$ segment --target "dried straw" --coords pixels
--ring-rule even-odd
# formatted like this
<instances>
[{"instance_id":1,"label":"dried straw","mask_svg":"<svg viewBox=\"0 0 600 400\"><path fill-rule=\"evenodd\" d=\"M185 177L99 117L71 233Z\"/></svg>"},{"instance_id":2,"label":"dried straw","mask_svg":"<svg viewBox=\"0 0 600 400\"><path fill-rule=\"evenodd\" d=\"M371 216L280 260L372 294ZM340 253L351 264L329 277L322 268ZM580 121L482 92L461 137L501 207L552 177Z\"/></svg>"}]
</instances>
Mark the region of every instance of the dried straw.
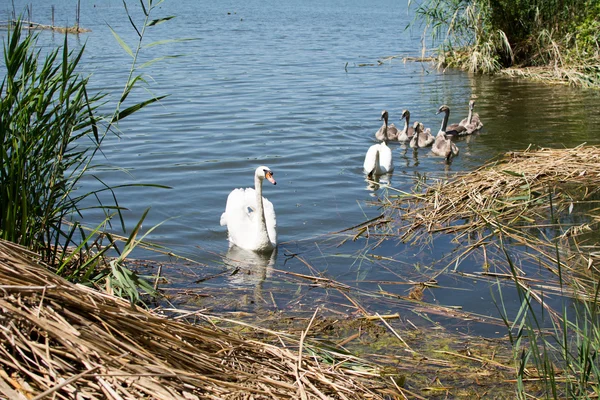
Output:
<instances>
[{"instance_id":1,"label":"dried straw","mask_svg":"<svg viewBox=\"0 0 600 400\"><path fill-rule=\"evenodd\" d=\"M520 68L508 68L500 70L501 73L510 77L525 78L535 81L557 84L562 84L589 88L598 87L598 82L590 72L590 69L598 69L597 65L588 65L581 63L580 65L576 65L565 68L557 66L535 66Z\"/></svg>"},{"instance_id":2,"label":"dried straw","mask_svg":"<svg viewBox=\"0 0 600 400\"><path fill-rule=\"evenodd\" d=\"M386 227L387 231L379 229L388 238L393 235L406 242L429 241L433 233L453 233L456 242L461 244L454 259L449 263L456 265L475 250L482 250L485 266L495 254L506 261L503 240L530 250L522 256L532 258L541 263L557 277L561 276L560 267L580 275L586 275L600 260L598 243L587 244L576 241L600 222L600 207L588 207L584 217L561 222L559 217L568 215L581 204L593 205L597 202L600 188L600 147L582 145L574 148L527 150L519 152L511 152L484 165L475 171L459 174L448 180L438 180L423 191L404 194L392 199L386 206L385 218L395 221ZM588 289L593 286L577 279L576 286L580 289ZM562 291L561 285L556 284L557 291ZM371 224L375 232L376 221Z\"/></svg>"},{"instance_id":3,"label":"dried straw","mask_svg":"<svg viewBox=\"0 0 600 400\"><path fill-rule=\"evenodd\" d=\"M50 30L61 33L79 34L89 32L92 30L85 28L81 28L80 26L76 25L69 27L63 27L51 25L46 25L30 21L20 21L22 25L23 29L36 30ZM13 25L19 21L13 20L9 22Z\"/></svg>"},{"instance_id":4,"label":"dried straw","mask_svg":"<svg viewBox=\"0 0 600 400\"><path fill-rule=\"evenodd\" d=\"M390 383L384 384L373 368L351 368L359 364L355 358L326 363L313 353L309 357L302 348L308 349L304 332L300 340L290 343L289 335L277 338L280 344L275 345L248 339L224 329L202 327L166 318L151 312L133 308L125 301L61 279L40 265L37 255L9 242L0 241L0 394L9 399L101 399L277 399L284 398L325 399L379 399L390 393L398 393Z\"/></svg>"},{"instance_id":5,"label":"dried straw","mask_svg":"<svg viewBox=\"0 0 600 400\"><path fill-rule=\"evenodd\" d=\"M550 207L548 196L553 195L553 207L563 207L568 204L560 201L571 199L564 197L565 191L555 191L556 187L568 185L579 188L595 188L600 182L600 148L592 146L581 146L571 149L542 149L508 153L499 160L493 161L472 172L460 175L449 181L439 181L423 194L417 194L399 199L392 207L402 211L403 222L401 229L405 236L414 231L424 229L430 233L439 231L450 232L460 232L495 225L500 221L512 225L516 223L531 223L535 221L547 220ZM596 192L588 190L583 197L590 198Z\"/></svg>"}]
</instances>

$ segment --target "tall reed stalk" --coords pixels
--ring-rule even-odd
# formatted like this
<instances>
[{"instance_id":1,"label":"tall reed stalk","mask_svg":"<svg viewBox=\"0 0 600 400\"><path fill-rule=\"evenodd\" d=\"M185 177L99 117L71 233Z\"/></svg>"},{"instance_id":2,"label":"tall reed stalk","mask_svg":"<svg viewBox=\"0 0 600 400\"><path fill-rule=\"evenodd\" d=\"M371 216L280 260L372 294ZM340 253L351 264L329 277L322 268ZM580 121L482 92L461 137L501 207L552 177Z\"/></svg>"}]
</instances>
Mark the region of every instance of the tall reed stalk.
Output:
<instances>
[{"instance_id":1,"label":"tall reed stalk","mask_svg":"<svg viewBox=\"0 0 600 400\"><path fill-rule=\"evenodd\" d=\"M4 51L6 74L0 86L2 97L0 104L0 154L2 167L0 171L0 237L29 247L41 253L45 262L55 264L57 246L69 235L63 224L66 217L76 211L80 201L91 194L76 196L75 190L77 183L88 167L95 149L100 145L100 140L95 113L102 95L88 95L86 87L88 80L75 72L84 50L73 53L69 51L66 37L62 48L51 51L43 61L39 50L35 50L36 36L26 35L22 39L20 22L8 36Z\"/></svg>"},{"instance_id":2,"label":"tall reed stalk","mask_svg":"<svg viewBox=\"0 0 600 400\"><path fill-rule=\"evenodd\" d=\"M133 57L128 79L111 115L107 117L97 115L98 107L107 98L102 94L89 94L87 90L88 79L76 72L86 46L75 52L69 50L66 34L62 48L55 49L44 56L36 48L37 36L23 35L20 22L15 25L4 46L5 76L0 86L0 225L0 237L28 247L39 253L43 261L60 274L78 282L95 283L106 280L113 290L135 301L139 300L138 288L151 291L152 287L123 266L124 259L140 241L136 240L147 211L132 232L122 251L117 247L118 241L105 229L113 217L118 216L125 230L123 219L114 191L116 187L105 186L87 193L79 193L77 189L83 177L93 175L93 161L100 149L104 139L118 130L118 122L165 96L154 96L139 103L129 104L128 95L144 80L137 62L146 29L172 18L151 19L151 12L163 1L140 0L144 25L139 29L124 3L125 9L138 38L134 51L113 31L118 42ZM83 216L82 204L85 199L99 199L98 194L103 191L111 192L115 204L97 204L105 211L106 219L90 230L84 229L80 221ZM112 247L120 256L109 263L101 257Z\"/></svg>"},{"instance_id":3,"label":"tall reed stalk","mask_svg":"<svg viewBox=\"0 0 600 400\"><path fill-rule=\"evenodd\" d=\"M600 361L597 356L600 345L600 314L598 304L600 292L600 285L596 285L592 293L585 293L584 299L572 301L565 299L558 318L549 318L544 307L535 307L540 298L533 300L532 291L526 286L519 283L520 276L506 248L502 245L522 304L516 316L512 322L504 306L500 283L497 287L501 297L497 302L502 317L508 329L509 337L512 345L517 378L516 391L519 399L526 399L534 397L557 399L569 398L590 399L600 397ZM538 389L536 393L531 393L526 390L525 382L538 382ZM563 275L559 273L561 284L568 284L562 280ZM557 269L561 271L561 263L557 261Z\"/></svg>"}]
</instances>

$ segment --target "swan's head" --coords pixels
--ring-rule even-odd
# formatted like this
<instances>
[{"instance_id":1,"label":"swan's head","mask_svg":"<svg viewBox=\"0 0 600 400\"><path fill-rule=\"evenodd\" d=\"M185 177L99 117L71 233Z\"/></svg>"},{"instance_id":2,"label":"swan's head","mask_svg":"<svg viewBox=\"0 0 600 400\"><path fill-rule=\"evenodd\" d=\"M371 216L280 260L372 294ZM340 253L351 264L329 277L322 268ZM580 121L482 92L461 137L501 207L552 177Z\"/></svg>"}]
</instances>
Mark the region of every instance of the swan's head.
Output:
<instances>
[{"instance_id":1,"label":"swan's head","mask_svg":"<svg viewBox=\"0 0 600 400\"><path fill-rule=\"evenodd\" d=\"M264 166L261 166L256 169L255 174L260 180L262 180L266 179L273 184L276 185L276 182L273 176L273 172L268 167Z\"/></svg>"},{"instance_id":2,"label":"swan's head","mask_svg":"<svg viewBox=\"0 0 600 400\"><path fill-rule=\"evenodd\" d=\"M470 100L469 105L469 109L472 110L474 109L475 100Z\"/></svg>"},{"instance_id":3,"label":"swan's head","mask_svg":"<svg viewBox=\"0 0 600 400\"><path fill-rule=\"evenodd\" d=\"M402 111L402 113L401 120L405 118L408 120L410 117L410 112L406 109Z\"/></svg>"},{"instance_id":4,"label":"swan's head","mask_svg":"<svg viewBox=\"0 0 600 400\"><path fill-rule=\"evenodd\" d=\"M414 130L418 132L421 132L423 129L423 124L417 121L415 121L413 125Z\"/></svg>"},{"instance_id":5,"label":"swan's head","mask_svg":"<svg viewBox=\"0 0 600 400\"><path fill-rule=\"evenodd\" d=\"M448 106L446 105L442 105L438 110L436 114L438 114L442 112L448 113L449 115L450 110Z\"/></svg>"},{"instance_id":6,"label":"swan's head","mask_svg":"<svg viewBox=\"0 0 600 400\"><path fill-rule=\"evenodd\" d=\"M380 120L384 120L387 121L388 119L388 114L387 110L383 110L381 114Z\"/></svg>"}]
</instances>

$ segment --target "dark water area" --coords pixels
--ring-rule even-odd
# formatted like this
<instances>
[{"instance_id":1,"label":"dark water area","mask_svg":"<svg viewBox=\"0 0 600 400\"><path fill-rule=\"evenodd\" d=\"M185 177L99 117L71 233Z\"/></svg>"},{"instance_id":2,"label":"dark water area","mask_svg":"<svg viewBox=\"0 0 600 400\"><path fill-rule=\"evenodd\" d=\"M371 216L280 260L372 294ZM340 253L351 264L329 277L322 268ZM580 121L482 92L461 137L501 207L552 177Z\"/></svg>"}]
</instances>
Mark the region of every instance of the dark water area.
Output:
<instances>
[{"instance_id":1,"label":"dark water area","mask_svg":"<svg viewBox=\"0 0 600 400\"><path fill-rule=\"evenodd\" d=\"M184 0L164 2L153 17L177 16L172 20L149 29L143 44L172 39L170 43L142 48L139 56L142 62L169 56L141 70L152 94L169 96L120 123L121 136L107 139L95 174L107 184L148 183L170 186L171 190L140 187L117 191L119 204L130 209L124 215L131 230L147 207L152 207L143 227L159 226L146 238L191 261L184 267L174 269L173 283L179 288L199 291L226 287L235 296L241 292L270 292L274 300L265 308L313 310L319 306L355 311L345 296L314 287L291 273L320 276L348 285L369 312L418 314L415 304L402 300L415 284L435 275L438 287L425 289L424 301L460 309L486 317L498 317L490 281L465 278L457 272L481 270L482 261L474 256L443 270L456 246L446 237L417 248L391 239L375 247L377 240L344 240L330 234L369 220L382 212L371 200L390 194L384 187L373 188L366 180L361 165L380 123L381 110L388 109L391 121L399 126L402 109L411 110L411 121L419 120L436 132L442 120L435 113L442 103L451 106L451 123L466 117L468 101L476 98L476 109L485 125L481 133L457 142L461 154L449 166L425 148L416 152L399 143L392 145L396 167L389 185L409 192L417 179L429 181L472 169L505 152L540 147L558 148L600 143L597 92L498 77L478 76L455 70L439 71L424 63L402 61L403 56L421 56L421 31L404 29L413 16L404 3L383 0L374 2L348 1L236 1L212 2ZM114 38L109 26L133 48L137 39L119 0L96 1L82 1L80 25L92 31L68 38L71 49L86 45L81 71L90 77L90 91L106 92L111 102L102 109L111 112L129 74L131 59ZM236 187L252 187L254 168L265 164L274 171L278 186L265 187L264 195L274 204L277 214L279 245L276 255L267 258L252 254L228 254L227 231L218 224L229 192ZM65 0L55 0L56 25L73 25L76 6ZM459 329L494 335L503 327L459 320ZM39 48L50 49L63 43L64 35L43 31L39 33ZM50 23L50 4L33 4L35 22ZM160 262L173 261L168 255L140 252L137 257ZM102 212L90 210L83 221L92 227L103 219ZM207 280L202 278L238 267L249 271ZM509 307L519 302L508 286L504 299ZM12 5L0 5L0 21L12 14ZM142 21L138 2L129 7L139 25ZM131 95L131 102L149 98L142 88ZM17 14L30 2L14 1ZM90 179L81 190L93 189L98 181ZM381 288L391 296L371 296ZM238 308L253 309L255 302Z\"/></svg>"}]
</instances>

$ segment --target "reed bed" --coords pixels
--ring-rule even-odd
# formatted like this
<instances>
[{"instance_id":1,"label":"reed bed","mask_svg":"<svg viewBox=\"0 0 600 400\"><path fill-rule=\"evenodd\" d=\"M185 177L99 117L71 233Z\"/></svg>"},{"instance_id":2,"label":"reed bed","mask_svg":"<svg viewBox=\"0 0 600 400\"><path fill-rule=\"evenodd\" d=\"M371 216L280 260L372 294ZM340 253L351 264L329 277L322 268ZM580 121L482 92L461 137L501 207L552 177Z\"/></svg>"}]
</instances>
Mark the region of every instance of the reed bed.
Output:
<instances>
[{"instance_id":1,"label":"reed bed","mask_svg":"<svg viewBox=\"0 0 600 400\"><path fill-rule=\"evenodd\" d=\"M562 84L587 88L591 88L598 87L598 78L600 70L600 65L582 65L578 66L571 66L567 68L560 68L556 66L537 66L518 68L505 68L499 72L510 77L525 78L535 81L556 84Z\"/></svg>"},{"instance_id":2,"label":"reed bed","mask_svg":"<svg viewBox=\"0 0 600 400\"><path fill-rule=\"evenodd\" d=\"M566 185L590 188L581 201L591 198L595 192L594 186L600 183L600 148L595 146L579 146L571 149L544 149L534 150L530 148L520 152L509 152L498 160L494 160L474 171L459 175L451 181L439 181L423 194L415 194L408 197L401 196L392 206L402 211L403 220L411 223L405 225L405 236L416 230L425 228L426 232L475 230L492 225L494 220L503 221L513 224L519 222L531 223L536 220L545 219L550 206L546 200L551 194L554 200L554 207L564 208L573 199L564 191L555 189ZM459 221L464 221L459 225L455 225Z\"/></svg>"},{"instance_id":3,"label":"reed bed","mask_svg":"<svg viewBox=\"0 0 600 400\"><path fill-rule=\"evenodd\" d=\"M600 147L582 145L567 149L530 149L508 153L471 172L457 174L449 179L440 179L428 185L418 181L412 192L388 197L382 200L384 211L381 216L354 228L357 237L367 235L381 241L395 238L413 244L432 244L437 237L447 234L457 244L452 254L440 263L448 263L445 267L434 270L432 279L450 270L465 277L477 279L488 279L494 283L494 302L505 324L513 350L515 373L515 398L597 398L600 393L598 382L600 374L596 354L599 345L598 318L600 239L597 233L600 220ZM503 280L515 285L516 291L511 293L511 301L516 295L521 305L516 314L506 308ZM462 269L462 262L467 259L469 265ZM477 261L482 261L478 271Z\"/></svg>"},{"instance_id":4,"label":"reed bed","mask_svg":"<svg viewBox=\"0 0 600 400\"><path fill-rule=\"evenodd\" d=\"M524 2L513 0L494 2L475 0L464 1L446 0L424 0L415 3L415 17L410 24L423 30L423 38L430 37L437 46L437 67L456 67L473 72L489 74L502 73L548 82L563 83L581 87L600 87L598 68L600 51L598 30L600 7L597 2L586 0L570 0L558 2Z\"/></svg>"},{"instance_id":5,"label":"reed bed","mask_svg":"<svg viewBox=\"0 0 600 400\"><path fill-rule=\"evenodd\" d=\"M508 153L471 172L458 174L449 180L439 180L421 190L420 184L412 193L403 193L386 199L384 214L367 225L355 228L359 235L381 236L383 240L394 236L405 242L429 241L432 234L441 233L453 234L456 243L460 243L456 257L449 263L456 265L476 250L481 250L484 266L488 267L493 248L505 260L504 241L531 250L524 255L533 258L559 278L562 268L579 276L590 275L595 270L600 249L596 243L586 243L585 234L589 234L600 220L600 209L596 206L600 184L600 147L582 145L571 149L530 149ZM585 280L578 279L573 294L580 289L592 288L593 278L587 286ZM586 208L584 218L575 216L582 208ZM482 274L490 274L494 280L499 276L486 270ZM567 289L557 285L556 290L562 292ZM510 278L512 272L506 269L506 277ZM546 284L539 281L540 288Z\"/></svg>"},{"instance_id":6,"label":"reed bed","mask_svg":"<svg viewBox=\"0 0 600 400\"><path fill-rule=\"evenodd\" d=\"M377 368L351 355L321 350L315 353L305 338L310 326L298 337L275 334L274 344L246 338L224 328L197 326L132 307L129 302L67 281L53 274L40 263L39 256L13 243L0 241L0 381L0 394L11 399L39 399L50 397L57 399L200 399L322 399L329 398L352 399L380 399L398 392L389 381L384 381ZM323 353L329 361L325 363Z\"/></svg>"}]
</instances>

